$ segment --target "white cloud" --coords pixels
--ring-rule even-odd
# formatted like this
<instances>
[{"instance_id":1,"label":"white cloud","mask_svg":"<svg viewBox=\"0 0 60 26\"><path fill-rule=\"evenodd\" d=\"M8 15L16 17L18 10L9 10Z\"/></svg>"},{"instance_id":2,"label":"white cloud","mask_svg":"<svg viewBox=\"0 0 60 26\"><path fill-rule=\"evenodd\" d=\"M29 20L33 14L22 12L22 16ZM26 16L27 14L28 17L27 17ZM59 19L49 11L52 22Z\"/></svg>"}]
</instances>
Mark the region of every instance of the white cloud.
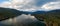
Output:
<instances>
[{"instance_id":1,"label":"white cloud","mask_svg":"<svg viewBox=\"0 0 60 26\"><path fill-rule=\"evenodd\" d=\"M11 0L12 5L15 9L15 6L17 8L21 6L21 7L29 3L30 2L32 2L32 0Z\"/></svg>"},{"instance_id":2,"label":"white cloud","mask_svg":"<svg viewBox=\"0 0 60 26\"><path fill-rule=\"evenodd\" d=\"M60 2L50 2L46 4L45 4L40 8L42 8L48 11L51 10L60 9Z\"/></svg>"},{"instance_id":3,"label":"white cloud","mask_svg":"<svg viewBox=\"0 0 60 26\"><path fill-rule=\"evenodd\" d=\"M32 7L34 2L34 0L9 0L9 2L7 1L6 2L0 3L0 7L5 7L5 8L13 8L18 10L27 11L30 10L31 11L30 8L27 7ZM32 9L32 10L35 10L35 9ZM26 9L25 9L26 8ZM23 9L23 10L22 9ZM25 9L25 10L24 10Z\"/></svg>"},{"instance_id":4,"label":"white cloud","mask_svg":"<svg viewBox=\"0 0 60 26\"><path fill-rule=\"evenodd\" d=\"M34 0L10 0L2 3L0 3L0 7L11 8L16 9L20 11L25 11L29 12L40 11L47 11L56 9L60 9L60 2L56 1L58 2L49 2L43 5L41 6L43 7L39 6L40 7L35 6L36 1Z\"/></svg>"},{"instance_id":5,"label":"white cloud","mask_svg":"<svg viewBox=\"0 0 60 26\"><path fill-rule=\"evenodd\" d=\"M0 7L7 7L7 8L11 6L11 3L9 2L2 2L1 4L0 2Z\"/></svg>"}]
</instances>

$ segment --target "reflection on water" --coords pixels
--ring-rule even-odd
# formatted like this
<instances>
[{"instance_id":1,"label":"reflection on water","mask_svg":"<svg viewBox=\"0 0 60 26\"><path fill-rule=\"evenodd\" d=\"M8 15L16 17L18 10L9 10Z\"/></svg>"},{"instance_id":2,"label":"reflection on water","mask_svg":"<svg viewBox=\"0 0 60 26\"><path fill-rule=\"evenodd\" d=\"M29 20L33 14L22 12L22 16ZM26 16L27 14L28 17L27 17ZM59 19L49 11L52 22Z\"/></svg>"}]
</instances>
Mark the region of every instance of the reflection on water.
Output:
<instances>
[{"instance_id":1,"label":"reflection on water","mask_svg":"<svg viewBox=\"0 0 60 26\"><path fill-rule=\"evenodd\" d=\"M12 19L13 18L8 19L4 21L2 21L0 22L0 26L45 26L45 24L39 21L33 16L32 17L29 13L28 15L23 14L19 16Z\"/></svg>"}]
</instances>

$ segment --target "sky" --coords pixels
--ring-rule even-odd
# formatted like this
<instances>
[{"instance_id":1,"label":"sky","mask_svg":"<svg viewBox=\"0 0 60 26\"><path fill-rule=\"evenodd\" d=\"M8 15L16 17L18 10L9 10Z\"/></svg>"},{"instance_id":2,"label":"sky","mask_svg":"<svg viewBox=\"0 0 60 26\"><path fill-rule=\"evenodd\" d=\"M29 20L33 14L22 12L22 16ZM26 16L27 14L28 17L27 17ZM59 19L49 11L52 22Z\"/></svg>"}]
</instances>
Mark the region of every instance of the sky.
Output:
<instances>
[{"instance_id":1,"label":"sky","mask_svg":"<svg viewBox=\"0 0 60 26\"><path fill-rule=\"evenodd\" d=\"M21 11L33 12L38 11L49 11L53 10L60 9L60 0L0 0L0 7L8 8L15 9Z\"/></svg>"}]
</instances>

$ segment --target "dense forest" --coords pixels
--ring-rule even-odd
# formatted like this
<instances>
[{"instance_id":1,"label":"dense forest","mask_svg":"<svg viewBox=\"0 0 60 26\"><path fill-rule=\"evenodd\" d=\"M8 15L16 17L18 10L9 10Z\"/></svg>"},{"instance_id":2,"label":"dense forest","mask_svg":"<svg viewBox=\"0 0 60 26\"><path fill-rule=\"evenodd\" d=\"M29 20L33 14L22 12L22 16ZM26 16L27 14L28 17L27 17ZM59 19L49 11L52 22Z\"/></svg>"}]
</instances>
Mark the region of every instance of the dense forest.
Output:
<instances>
[{"instance_id":1,"label":"dense forest","mask_svg":"<svg viewBox=\"0 0 60 26\"><path fill-rule=\"evenodd\" d=\"M34 15L38 20L43 21L45 22L46 26L60 26L60 10L54 10L41 14L31 14Z\"/></svg>"},{"instance_id":2,"label":"dense forest","mask_svg":"<svg viewBox=\"0 0 60 26\"><path fill-rule=\"evenodd\" d=\"M39 21L43 21L46 25L47 26L60 26L60 10L51 10L53 11L43 12L45 11L35 12L31 13L31 15L35 16ZM22 14L29 14L31 12L26 12L18 11L13 9L5 8L0 8L0 21L10 18L13 18Z\"/></svg>"}]
</instances>

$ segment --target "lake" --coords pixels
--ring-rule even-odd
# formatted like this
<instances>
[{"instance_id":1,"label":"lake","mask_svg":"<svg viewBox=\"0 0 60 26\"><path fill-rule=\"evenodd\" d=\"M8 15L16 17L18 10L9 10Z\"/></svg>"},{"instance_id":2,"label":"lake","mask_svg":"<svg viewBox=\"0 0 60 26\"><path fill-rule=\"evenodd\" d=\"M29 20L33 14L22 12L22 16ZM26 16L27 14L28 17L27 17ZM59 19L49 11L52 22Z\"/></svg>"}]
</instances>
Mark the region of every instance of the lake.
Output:
<instances>
[{"instance_id":1,"label":"lake","mask_svg":"<svg viewBox=\"0 0 60 26\"><path fill-rule=\"evenodd\" d=\"M38 20L33 16L32 17L29 13L28 15L23 14L17 17L8 19L0 22L0 26L44 26L46 25L42 22L41 22Z\"/></svg>"}]
</instances>

